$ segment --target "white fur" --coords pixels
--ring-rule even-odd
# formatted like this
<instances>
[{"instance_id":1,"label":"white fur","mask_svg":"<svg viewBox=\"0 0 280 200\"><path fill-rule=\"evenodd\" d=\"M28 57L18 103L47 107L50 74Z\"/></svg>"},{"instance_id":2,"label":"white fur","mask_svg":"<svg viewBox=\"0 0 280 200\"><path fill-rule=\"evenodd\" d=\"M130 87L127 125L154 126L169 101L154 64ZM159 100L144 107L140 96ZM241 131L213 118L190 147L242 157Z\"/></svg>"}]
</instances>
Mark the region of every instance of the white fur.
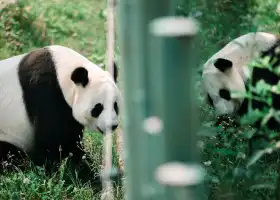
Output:
<instances>
[{"instance_id":1,"label":"white fur","mask_svg":"<svg viewBox=\"0 0 280 200\"><path fill-rule=\"evenodd\" d=\"M31 148L30 144L32 144L32 128L29 122L27 114L23 104L22 93L21 87L18 79L17 72L17 67L19 63L25 54L21 55L12 57L5 60L0 61L0 123L0 140L5 141L11 143L20 148L24 150Z\"/></svg>"},{"instance_id":2,"label":"white fur","mask_svg":"<svg viewBox=\"0 0 280 200\"><path fill-rule=\"evenodd\" d=\"M73 110L73 114L76 120L88 127L90 130L95 131L98 126L102 131L104 131L111 126L118 123L117 116L112 106L114 101L117 101L119 104L120 93L111 75L106 71L105 71L98 66L94 64L87 59L71 49L61 46L51 46L50 49L52 53L56 68L58 72L58 79L67 103L71 106ZM85 67L88 71L90 79L89 81L89 85L84 88L80 86L78 87L71 81L70 77L72 72L77 66L81 66ZM104 110L99 117L95 119L91 117L90 112L93 106L98 103L103 104ZM110 114L112 117L109 119Z\"/></svg>"},{"instance_id":3,"label":"white fur","mask_svg":"<svg viewBox=\"0 0 280 200\"><path fill-rule=\"evenodd\" d=\"M250 73L249 69L247 65L254 58L262 51L267 49L273 45L276 41L276 36L272 34L262 32L250 33L241 36L228 43L227 45L211 57L204 65L202 79L202 89L205 95L209 94L212 99L217 116L226 114L230 115L235 113L239 108L242 102L242 99L234 99L227 101L221 98L218 93L220 89L225 88L234 91L245 92L245 83L247 80ZM233 67L229 70L224 73L218 70L212 63L218 58L223 58L229 60L233 63Z\"/></svg>"},{"instance_id":4,"label":"white fur","mask_svg":"<svg viewBox=\"0 0 280 200\"><path fill-rule=\"evenodd\" d=\"M69 48L61 46L54 45L47 47L51 53L57 71L58 79L61 88L65 99L73 111L73 115L76 120L92 131L97 131L97 127L105 132L106 129L118 123L118 119L113 107L114 101L117 101L119 106L120 97L120 93L111 75L81 55ZM28 119L26 111L23 104L22 93L21 87L18 78L17 71L20 61L26 54L17 56L1 61L0 62L0 140L11 143L24 150L29 150L31 147L33 135L33 129ZM89 74L89 83L85 88L75 85L70 77L73 70L78 67L83 67L87 69ZM97 119L94 119L91 115L91 111L97 103L102 103L104 107L103 111Z\"/></svg>"}]
</instances>

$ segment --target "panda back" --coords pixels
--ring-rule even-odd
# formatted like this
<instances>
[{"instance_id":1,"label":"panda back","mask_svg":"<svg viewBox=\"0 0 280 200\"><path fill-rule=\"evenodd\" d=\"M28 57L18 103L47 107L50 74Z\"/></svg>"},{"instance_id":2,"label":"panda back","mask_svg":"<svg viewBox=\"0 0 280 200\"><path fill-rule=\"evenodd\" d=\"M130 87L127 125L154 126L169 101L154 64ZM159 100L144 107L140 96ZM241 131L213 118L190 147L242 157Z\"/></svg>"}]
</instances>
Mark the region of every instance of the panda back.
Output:
<instances>
[{"instance_id":1,"label":"panda back","mask_svg":"<svg viewBox=\"0 0 280 200\"><path fill-rule=\"evenodd\" d=\"M233 67L234 67L238 70L240 75L242 76L244 81L248 78L246 74L247 74L247 65L254 57L258 56L261 52L266 50L270 48L277 40L277 36L273 34L263 32L259 32L255 33L251 32L236 38L223 47L223 48L212 56L204 65L204 69L203 73L215 73L219 71L214 67L213 62L218 58L223 58L229 60L233 63Z\"/></svg>"}]
</instances>

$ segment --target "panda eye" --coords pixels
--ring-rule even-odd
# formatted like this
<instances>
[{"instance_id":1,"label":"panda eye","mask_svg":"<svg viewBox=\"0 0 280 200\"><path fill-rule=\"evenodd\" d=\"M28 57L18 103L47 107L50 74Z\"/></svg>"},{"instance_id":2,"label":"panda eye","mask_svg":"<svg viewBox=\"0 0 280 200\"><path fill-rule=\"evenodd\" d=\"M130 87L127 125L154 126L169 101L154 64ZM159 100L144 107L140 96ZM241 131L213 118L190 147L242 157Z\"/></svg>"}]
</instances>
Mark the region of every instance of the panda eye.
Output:
<instances>
[{"instance_id":1,"label":"panda eye","mask_svg":"<svg viewBox=\"0 0 280 200\"><path fill-rule=\"evenodd\" d=\"M96 118L100 115L103 110L104 109L102 104L99 103L95 105L95 106L91 111L91 113L92 117Z\"/></svg>"},{"instance_id":2,"label":"panda eye","mask_svg":"<svg viewBox=\"0 0 280 200\"><path fill-rule=\"evenodd\" d=\"M114 102L114 109L117 115L118 115L119 111L119 109L117 103L118 102Z\"/></svg>"},{"instance_id":3,"label":"panda eye","mask_svg":"<svg viewBox=\"0 0 280 200\"><path fill-rule=\"evenodd\" d=\"M225 89L220 89L219 92L219 96L224 99L228 101L232 100L231 99L231 96L229 91Z\"/></svg>"}]
</instances>

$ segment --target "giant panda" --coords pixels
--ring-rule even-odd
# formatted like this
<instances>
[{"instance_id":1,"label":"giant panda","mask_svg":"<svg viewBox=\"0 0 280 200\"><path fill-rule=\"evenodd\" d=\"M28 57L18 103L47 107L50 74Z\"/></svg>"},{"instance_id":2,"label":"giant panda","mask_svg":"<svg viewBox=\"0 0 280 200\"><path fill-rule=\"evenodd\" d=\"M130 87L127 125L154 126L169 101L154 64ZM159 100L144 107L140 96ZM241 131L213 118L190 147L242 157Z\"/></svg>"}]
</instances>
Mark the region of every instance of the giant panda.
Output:
<instances>
[{"instance_id":1,"label":"giant panda","mask_svg":"<svg viewBox=\"0 0 280 200\"><path fill-rule=\"evenodd\" d=\"M86 58L75 51L67 47L56 45L51 45L0 61L0 161L6 161L9 153L20 158L25 154L35 165L44 166L51 166L58 163L64 158L71 156L71 163L75 166L82 166L81 163L84 157L84 152L79 144L83 138L83 128L104 134L106 129L110 128L114 131L118 126L118 122L119 106L121 97L120 92L117 86L117 68L114 63L114 76L91 62ZM89 168L85 167L88 171L84 175L90 177Z\"/></svg>"},{"instance_id":2,"label":"giant panda","mask_svg":"<svg viewBox=\"0 0 280 200\"><path fill-rule=\"evenodd\" d=\"M273 34L262 32L251 33L253 32L235 38L215 54L204 64L201 83L201 94L205 102L214 108L216 116L241 116L246 112L247 106L247 101L240 97L238 98L233 98L231 94L234 92L244 93L246 90L248 78L250 77L251 72L248 64L262 52L273 46L277 40L277 36Z\"/></svg>"},{"instance_id":3,"label":"giant panda","mask_svg":"<svg viewBox=\"0 0 280 200\"><path fill-rule=\"evenodd\" d=\"M268 49L262 52L259 57L257 57L251 65L251 74L250 79L251 88L248 90L253 98L246 98L245 101L251 101L250 106L247 106L245 112L242 114L248 114L249 109L254 110L264 111L265 116L262 117L255 122L259 129L261 121L268 116L268 113L273 110L279 113L280 109L280 92L279 88L280 80L280 37L277 37L277 41ZM264 127L267 128L278 131L280 130L280 120L271 115L268 119ZM258 91L256 87L259 81L264 81L265 84L267 84L268 88L262 91Z\"/></svg>"},{"instance_id":4,"label":"giant panda","mask_svg":"<svg viewBox=\"0 0 280 200\"><path fill-rule=\"evenodd\" d=\"M247 115L250 107L254 111L258 110L262 112L261 118L255 119L253 125L257 128L253 136L249 141L249 156L251 156L254 151L253 144L253 140L257 139L259 140L263 140L262 143L258 142L256 146L257 150L267 148L271 148L272 151L262 157L265 157L263 161L268 164L272 163L272 166L275 166L275 171L277 171L277 175L275 193L276 199L279 200L280 198L280 177L279 148L277 144L279 142L280 138L279 132L280 128L279 112L280 110L280 67L280 37L277 35L277 39L271 47L264 51L252 62L250 66L251 70L251 75L249 78L248 82L250 82L251 86L248 90L251 94L250 96L255 98L251 99L247 98L244 100L251 101L250 106L247 106L247 109L243 113ZM262 91L256 89L259 82L262 81L270 87L262 87L267 88ZM262 125L262 121L266 121L266 123ZM263 146L259 144L266 144Z\"/></svg>"}]
</instances>

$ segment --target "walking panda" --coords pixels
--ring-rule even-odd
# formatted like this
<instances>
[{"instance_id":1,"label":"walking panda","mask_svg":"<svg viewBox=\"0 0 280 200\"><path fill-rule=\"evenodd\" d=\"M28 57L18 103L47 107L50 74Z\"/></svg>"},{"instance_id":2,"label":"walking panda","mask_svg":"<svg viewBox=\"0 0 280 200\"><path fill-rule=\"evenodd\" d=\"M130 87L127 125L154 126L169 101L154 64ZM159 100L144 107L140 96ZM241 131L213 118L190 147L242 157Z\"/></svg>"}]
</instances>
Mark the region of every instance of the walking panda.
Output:
<instances>
[{"instance_id":1,"label":"walking panda","mask_svg":"<svg viewBox=\"0 0 280 200\"><path fill-rule=\"evenodd\" d=\"M7 154L10 153L16 156L22 156L22 153L26 154L36 165L43 165L47 163L54 164L67 157L72 154L71 159L76 166L80 165L84 153L79 144L83 137L83 132L84 126L91 131L97 131L104 134L107 128L114 130L118 127L118 119L120 99L120 92L116 84L117 74L117 67L114 65L115 74L112 76L108 73L78 53L71 49L63 46L54 45L38 49L25 54L16 56L0 61L0 160L7 160Z\"/></svg>"},{"instance_id":2,"label":"walking panda","mask_svg":"<svg viewBox=\"0 0 280 200\"><path fill-rule=\"evenodd\" d=\"M277 40L277 36L273 34L262 32L255 33L249 33L241 36L233 40L215 54L204 64L201 84L202 94L206 102L213 107L217 116L221 116L225 115L230 116L236 116L243 115L247 109L247 101L242 98L233 98L231 93L235 91L242 93L246 91L247 82L251 72L248 64L262 52L267 50L275 44Z\"/></svg>"}]
</instances>

